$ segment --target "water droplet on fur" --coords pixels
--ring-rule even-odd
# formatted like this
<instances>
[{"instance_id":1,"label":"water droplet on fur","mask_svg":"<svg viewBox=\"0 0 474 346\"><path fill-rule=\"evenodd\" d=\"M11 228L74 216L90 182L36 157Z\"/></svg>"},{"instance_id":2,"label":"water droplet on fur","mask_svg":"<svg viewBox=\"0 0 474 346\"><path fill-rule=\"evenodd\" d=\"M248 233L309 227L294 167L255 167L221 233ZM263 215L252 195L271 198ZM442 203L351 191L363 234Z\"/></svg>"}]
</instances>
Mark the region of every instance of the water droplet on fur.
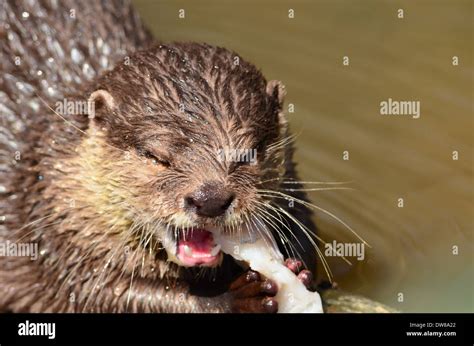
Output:
<instances>
[{"instance_id":1,"label":"water droplet on fur","mask_svg":"<svg viewBox=\"0 0 474 346\"><path fill-rule=\"evenodd\" d=\"M73 62L78 63L82 62L83 58L83 56L77 48L73 48L71 51L71 60L72 58Z\"/></svg>"},{"instance_id":2,"label":"water droplet on fur","mask_svg":"<svg viewBox=\"0 0 474 346\"><path fill-rule=\"evenodd\" d=\"M0 222L2 223L6 221L6 217L7 216L3 215L1 216L0 217Z\"/></svg>"},{"instance_id":3,"label":"water droplet on fur","mask_svg":"<svg viewBox=\"0 0 474 346\"><path fill-rule=\"evenodd\" d=\"M102 52L106 55L109 55L111 51L111 49L109 45L105 43L103 46Z\"/></svg>"},{"instance_id":4,"label":"water droplet on fur","mask_svg":"<svg viewBox=\"0 0 474 346\"><path fill-rule=\"evenodd\" d=\"M100 60L98 61L100 61L100 65L104 68L107 68L108 64L108 60L106 56L101 56Z\"/></svg>"},{"instance_id":5,"label":"water droplet on fur","mask_svg":"<svg viewBox=\"0 0 474 346\"><path fill-rule=\"evenodd\" d=\"M5 193L7 190L5 186L4 185L0 185L0 193Z\"/></svg>"},{"instance_id":6,"label":"water droplet on fur","mask_svg":"<svg viewBox=\"0 0 474 346\"><path fill-rule=\"evenodd\" d=\"M38 69L37 74L38 76L42 76L43 75L43 71L39 70Z\"/></svg>"},{"instance_id":7,"label":"water droplet on fur","mask_svg":"<svg viewBox=\"0 0 474 346\"><path fill-rule=\"evenodd\" d=\"M40 249L40 255L42 255L42 256L46 254L47 252L47 250L46 249L42 249L41 251Z\"/></svg>"},{"instance_id":8,"label":"water droplet on fur","mask_svg":"<svg viewBox=\"0 0 474 346\"><path fill-rule=\"evenodd\" d=\"M83 63L82 71L86 76L88 79L92 79L92 78L94 75L94 71L90 65L86 63L84 65Z\"/></svg>"},{"instance_id":9,"label":"water droplet on fur","mask_svg":"<svg viewBox=\"0 0 474 346\"><path fill-rule=\"evenodd\" d=\"M22 17L26 19L27 18L31 15L29 13L25 11L25 12L22 13Z\"/></svg>"},{"instance_id":10,"label":"water droplet on fur","mask_svg":"<svg viewBox=\"0 0 474 346\"><path fill-rule=\"evenodd\" d=\"M37 178L40 182L41 181L44 179L43 175L38 175Z\"/></svg>"},{"instance_id":11,"label":"water droplet on fur","mask_svg":"<svg viewBox=\"0 0 474 346\"><path fill-rule=\"evenodd\" d=\"M23 91L25 88L24 84L20 82L16 82L16 87L17 87L19 91Z\"/></svg>"},{"instance_id":12,"label":"water droplet on fur","mask_svg":"<svg viewBox=\"0 0 474 346\"><path fill-rule=\"evenodd\" d=\"M27 104L34 110L35 113L39 108L39 106L38 102L37 102L33 100Z\"/></svg>"},{"instance_id":13,"label":"water droplet on fur","mask_svg":"<svg viewBox=\"0 0 474 346\"><path fill-rule=\"evenodd\" d=\"M165 286L165 290L169 290L171 288L169 286Z\"/></svg>"}]
</instances>

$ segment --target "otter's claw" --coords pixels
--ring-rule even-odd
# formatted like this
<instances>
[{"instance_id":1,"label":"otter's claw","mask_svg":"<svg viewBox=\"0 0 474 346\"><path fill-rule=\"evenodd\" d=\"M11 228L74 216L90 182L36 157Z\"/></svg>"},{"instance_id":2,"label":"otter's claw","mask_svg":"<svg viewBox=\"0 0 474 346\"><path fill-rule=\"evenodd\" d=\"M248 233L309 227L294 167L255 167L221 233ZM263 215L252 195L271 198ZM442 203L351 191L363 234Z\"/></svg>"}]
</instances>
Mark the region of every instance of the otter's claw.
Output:
<instances>
[{"instance_id":1,"label":"otter's claw","mask_svg":"<svg viewBox=\"0 0 474 346\"><path fill-rule=\"evenodd\" d=\"M299 260L293 258L289 258L285 260L285 266L290 269L307 288L310 289L312 285L313 281L313 276L311 272L309 270L303 269L303 263Z\"/></svg>"}]
</instances>

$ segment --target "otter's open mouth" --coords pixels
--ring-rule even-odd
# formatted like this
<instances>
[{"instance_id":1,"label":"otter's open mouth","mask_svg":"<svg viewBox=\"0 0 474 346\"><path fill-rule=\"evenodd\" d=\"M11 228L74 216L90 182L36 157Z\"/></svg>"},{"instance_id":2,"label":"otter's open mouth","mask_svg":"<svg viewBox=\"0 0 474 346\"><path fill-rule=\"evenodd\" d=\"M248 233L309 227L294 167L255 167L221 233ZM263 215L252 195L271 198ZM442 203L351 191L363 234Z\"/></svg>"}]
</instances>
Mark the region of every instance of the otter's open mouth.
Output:
<instances>
[{"instance_id":1,"label":"otter's open mouth","mask_svg":"<svg viewBox=\"0 0 474 346\"><path fill-rule=\"evenodd\" d=\"M187 230L180 230L176 242L177 247L176 250L176 256L183 266L216 266L221 262L223 254L222 254L220 245L216 245L212 233L204 229L189 229Z\"/></svg>"}]
</instances>

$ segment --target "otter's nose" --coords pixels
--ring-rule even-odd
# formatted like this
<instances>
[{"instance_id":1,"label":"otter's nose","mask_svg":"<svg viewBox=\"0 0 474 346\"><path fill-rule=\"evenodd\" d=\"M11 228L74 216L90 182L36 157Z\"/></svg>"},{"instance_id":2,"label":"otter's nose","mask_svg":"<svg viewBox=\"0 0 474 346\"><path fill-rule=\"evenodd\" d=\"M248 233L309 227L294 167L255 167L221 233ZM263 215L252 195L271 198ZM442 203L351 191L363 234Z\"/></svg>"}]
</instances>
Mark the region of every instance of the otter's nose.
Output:
<instances>
[{"instance_id":1,"label":"otter's nose","mask_svg":"<svg viewBox=\"0 0 474 346\"><path fill-rule=\"evenodd\" d=\"M224 188L218 183L210 182L203 185L197 190L191 194L187 195L185 198L185 206L186 208L194 211L197 215L207 217L216 217L222 215L226 211L233 201L235 197L234 193Z\"/></svg>"}]
</instances>

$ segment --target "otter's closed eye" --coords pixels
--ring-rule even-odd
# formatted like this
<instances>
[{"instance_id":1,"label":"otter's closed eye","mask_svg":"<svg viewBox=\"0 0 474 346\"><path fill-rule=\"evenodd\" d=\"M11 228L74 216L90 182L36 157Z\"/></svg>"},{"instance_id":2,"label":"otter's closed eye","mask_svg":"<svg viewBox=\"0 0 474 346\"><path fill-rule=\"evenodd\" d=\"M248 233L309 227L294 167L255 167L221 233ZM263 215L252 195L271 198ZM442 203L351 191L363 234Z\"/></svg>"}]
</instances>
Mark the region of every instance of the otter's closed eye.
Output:
<instances>
[{"instance_id":1,"label":"otter's closed eye","mask_svg":"<svg viewBox=\"0 0 474 346\"><path fill-rule=\"evenodd\" d=\"M144 157L148 160L153 164L156 165L160 165L166 167L170 167L170 160L162 156L159 156L155 154L148 150L141 150L143 151L139 151L140 155Z\"/></svg>"}]
</instances>

